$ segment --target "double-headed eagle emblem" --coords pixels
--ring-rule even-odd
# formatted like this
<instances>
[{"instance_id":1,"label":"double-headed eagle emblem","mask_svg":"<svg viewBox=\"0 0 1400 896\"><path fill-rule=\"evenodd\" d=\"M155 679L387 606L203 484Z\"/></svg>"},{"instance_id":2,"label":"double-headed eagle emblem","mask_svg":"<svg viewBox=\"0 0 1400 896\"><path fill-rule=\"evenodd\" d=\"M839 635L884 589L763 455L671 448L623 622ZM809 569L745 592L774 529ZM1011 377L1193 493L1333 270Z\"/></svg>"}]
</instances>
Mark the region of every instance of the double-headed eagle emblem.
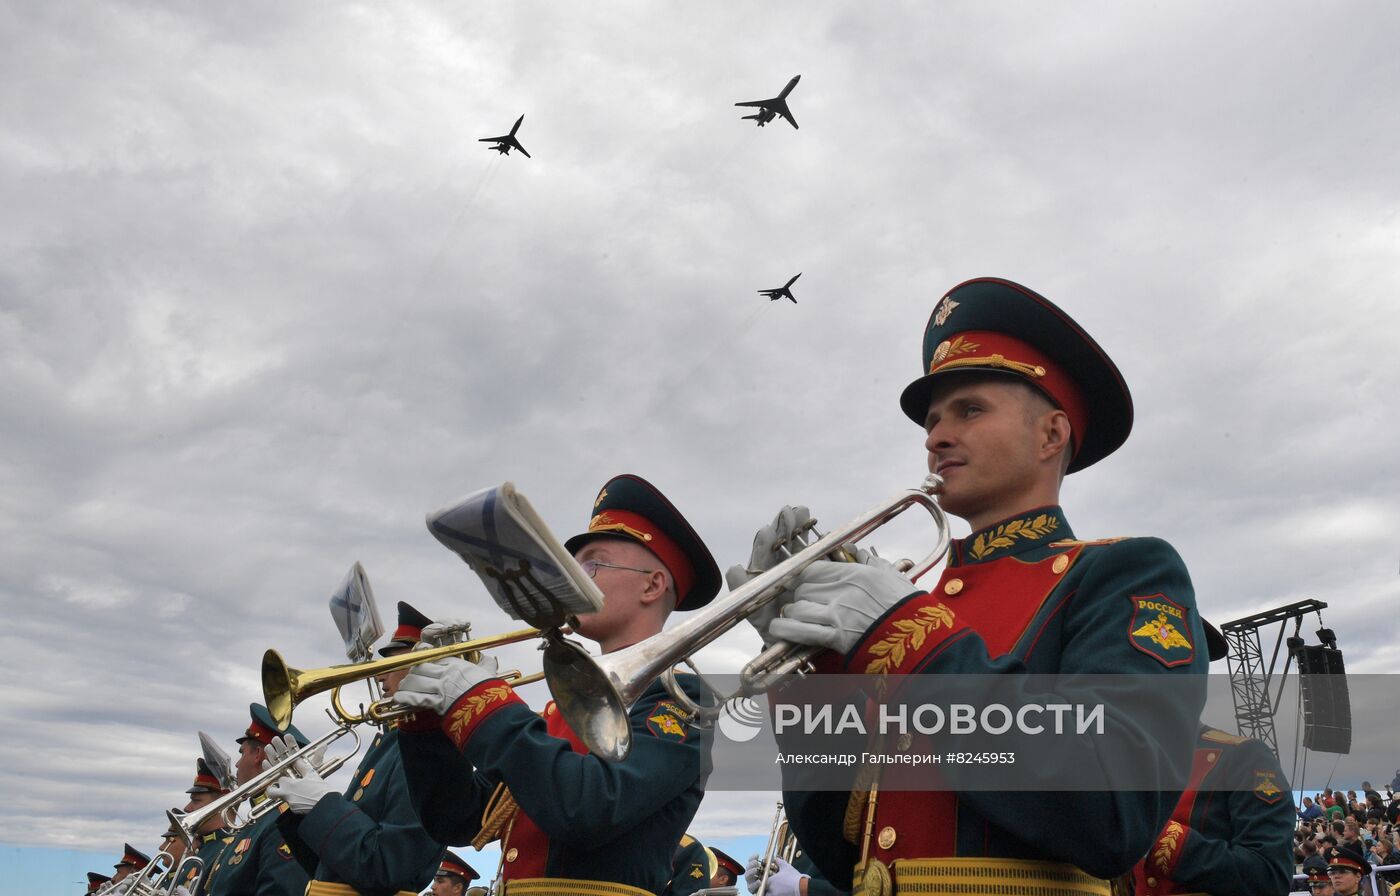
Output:
<instances>
[{"instance_id":1,"label":"double-headed eagle emblem","mask_svg":"<svg viewBox=\"0 0 1400 896\"><path fill-rule=\"evenodd\" d=\"M1163 612L1159 612L1154 620L1148 622L1133 632L1133 637L1146 637L1163 648L1168 649L1180 647L1191 649L1191 642L1183 636L1169 620L1167 614Z\"/></svg>"}]
</instances>

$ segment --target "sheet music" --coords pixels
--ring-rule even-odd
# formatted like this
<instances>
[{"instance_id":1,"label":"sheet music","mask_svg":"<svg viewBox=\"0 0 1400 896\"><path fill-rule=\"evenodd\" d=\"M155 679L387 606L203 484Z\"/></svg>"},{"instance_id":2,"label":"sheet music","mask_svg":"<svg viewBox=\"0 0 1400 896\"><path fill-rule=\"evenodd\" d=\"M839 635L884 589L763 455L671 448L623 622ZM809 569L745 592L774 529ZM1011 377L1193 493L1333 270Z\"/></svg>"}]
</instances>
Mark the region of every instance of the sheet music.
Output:
<instances>
[{"instance_id":1,"label":"sheet music","mask_svg":"<svg viewBox=\"0 0 1400 896\"><path fill-rule=\"evenodd\" d=\"M451 505L427 515L427 527L437 539L460 556L479 576L498 606L508 614L541 629L563 626L569 617L596 612L602 608L602 593L551 533L521 493L509 482L473 493Z\"/></svg>"}]
</instances>

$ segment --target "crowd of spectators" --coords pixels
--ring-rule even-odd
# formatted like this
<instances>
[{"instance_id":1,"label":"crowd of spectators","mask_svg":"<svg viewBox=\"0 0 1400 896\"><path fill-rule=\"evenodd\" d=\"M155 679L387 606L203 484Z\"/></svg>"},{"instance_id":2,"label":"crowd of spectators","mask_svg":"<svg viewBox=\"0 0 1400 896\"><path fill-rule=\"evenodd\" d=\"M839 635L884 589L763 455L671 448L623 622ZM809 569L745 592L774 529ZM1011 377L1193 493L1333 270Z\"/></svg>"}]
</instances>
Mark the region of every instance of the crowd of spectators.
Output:
<instances>
[{"instance_id":1,"label":"crowd of spectators","mask_svg":"<svg viewBox=\"0 0 1400 896\"><path fill-rule=\"evenodd\" d=\"M1326 869L1330 849L1341 844L1359 848L1373 867L1400 865L1400 769L1384 795L1372 788L1371 782L1362 782L1360 797L1355 790L1342 791L1329 788L1311 797L1304 796L1300 807L1294 854L1297 873L1301 875L1314 868ZM1386 886L1400 881L1400 870L1377 873Z\"/></svg>"}]
</instances>

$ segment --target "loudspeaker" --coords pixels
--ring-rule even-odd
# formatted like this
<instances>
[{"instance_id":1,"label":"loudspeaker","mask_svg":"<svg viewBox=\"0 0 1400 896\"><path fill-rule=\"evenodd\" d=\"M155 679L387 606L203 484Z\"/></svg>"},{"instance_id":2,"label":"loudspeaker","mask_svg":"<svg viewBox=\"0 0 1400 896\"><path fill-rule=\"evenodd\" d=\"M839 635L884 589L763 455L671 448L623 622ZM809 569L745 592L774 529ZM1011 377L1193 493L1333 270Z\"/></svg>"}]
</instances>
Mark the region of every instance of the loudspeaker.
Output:
<instances>
[{"instance_id":1,"label":"loudspeaker","mask_svg":"<svg viewBox=\"0 0 1400 896\"><path fill-rule=\"evenodd\" d=\"M1301 647L1297 653L1303 709L1304 745L1309 750L1342 754L1349 754L1351 744L1351 710L1342 652L1338 649L1321 646Z\"/></svg>"}]
</instances>

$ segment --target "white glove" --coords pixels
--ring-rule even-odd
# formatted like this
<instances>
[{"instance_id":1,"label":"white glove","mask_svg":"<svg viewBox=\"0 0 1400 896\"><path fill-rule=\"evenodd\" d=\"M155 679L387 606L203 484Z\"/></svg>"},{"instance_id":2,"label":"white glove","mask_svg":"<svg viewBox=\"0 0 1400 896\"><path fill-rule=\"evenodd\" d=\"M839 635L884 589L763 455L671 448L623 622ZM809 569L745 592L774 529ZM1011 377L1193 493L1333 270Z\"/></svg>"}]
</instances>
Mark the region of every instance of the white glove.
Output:
<instances>
[{"instance_id":1,"label":"white glove","mask_svg":"<svg viewBox=\"0 0 1400 896\"><path fill-rule=\"evenodd\" d=\"M479 664L457 657L451 657L416 665L402 681L394 697L395 701L409 707L428 710L443 716L461 696L478 684L497 677L498 662L494 656L484 656Z\"/></svg>"},{"instance_id":2,"label":"white glove","mask_svg":"<svg viewBox=\"0 0 1400 896\"><path fill-rule=\"evenodd\" d=\"M289 733L284 735L274 735L266 749L262 769L266 770L285 757L298 751L300 747ZM319 775L319 770L324 761L324 756L328 743L322 743L296 763L298 769L305 767L315 774ZM303 776L301 772L293 770L299 776Z\"/></svg>"},{"instance_id":3,"label":"white glove","mask_svg":"<svg viewBox=\"0 0 1400 896\"><path fill-rule=\"evenodd\" d=\"M775 857L773 861L778 869L769 876L765 893L774 896L796 896L800 893L801 881L808 876L801 873L793 866L783 859ZM756 894L761 881L762 869L762 858L753 854L746 865L745 880L751 894Z\"/></svg>"},{"instance_id":4,"label":"white glove","mask_svg":"<svg viewBox=\"0 0 1400 896\"><path fill-rule=\"evenodd\" d=\"M890 608L919 590L889 562L861 551L858 563L814 562L795 580L795 601L785 608L781 617L772 621L769 630L771 637L784 641L821 647L846 654L856 645L869 627Z\"/></svg>"},{"instance_id":5,"label":"white glove","mask_svg":"<svg viewBox=\"0 0 1400 896\"><path fill-rule=\"evenodd\" d=\"M262 764L263 770L267 770L277 763L301 749L294 738L290 734L273 736L264 753L265 757ZM294 763L290 771L300 777L311 775L318 775L317 766L310 756L303 756ZM324 747L317 752L324 753Z\"/></svg>"},{"instance_id":6,"label":"white glove","mask_svg":"<svg viewBox=\"0 0 1400 896\"><path fill-rule=\"evenodd\" d=\"M191 890L183 886L176 886L172 892L171 896L192 896Z\"/></svg>"},{"instance_id":7,"label":"white glove","mask_svg":"<svg viewBox=\"0 0 1400 896\"><path fill-rule=\"evenodd\" d=\"M299 814L307 814L326 794L338 791L321 778L316 768L308 758L303 757L296 760L292 765L266 792L269 798L283 800L288 804L290 811ZM296 752L299 748L294 739L289 735L273 736L265 751L266 757L263 763L263 770L271 768L275 763Z\"/></svg>"},{"instance_id":8,"label":"white glove","mask_svg":"<svg viewBox=\"0 0 1400 896\"><path fill-rule=\"evenodd\" d=\"M414 649L428 649L435 646L440 646L437 639L448 629L457 629L469 624L469 620L464 617L449 617L431 623L423 628L420 634L419 643Z\"/></svg>"},{"instance_id":9,"label":"white glove","mask_svg":"<svg viewBox=\"0 0 1400 896\"><path fill-rule=\"evenodd\" d=\"M306 814L327 794L338 792L334 787L318 776L299 778L288 775L281 778L267 789L266 793L270 798L286 801L290 811L296 814Z\"/></svg>"},{"instance_id":10,"label":"white glove","mask_svg":"<svg viewBox=\"0 0 1400 896\"><path fill-rule=\"evenodd\" d=\"M732 591L755 576L772 568L792 554L801 551L805 545L797 536L807 531L813 521L807 506L783 506L772 523L756 531L748 566L734 565L726 573L726 582ZM774 641L768 634L769 623L792 598L791 590L785 590L776 598L746 618L757 629L766 646Z\"/></svg>"}]
</instances>

